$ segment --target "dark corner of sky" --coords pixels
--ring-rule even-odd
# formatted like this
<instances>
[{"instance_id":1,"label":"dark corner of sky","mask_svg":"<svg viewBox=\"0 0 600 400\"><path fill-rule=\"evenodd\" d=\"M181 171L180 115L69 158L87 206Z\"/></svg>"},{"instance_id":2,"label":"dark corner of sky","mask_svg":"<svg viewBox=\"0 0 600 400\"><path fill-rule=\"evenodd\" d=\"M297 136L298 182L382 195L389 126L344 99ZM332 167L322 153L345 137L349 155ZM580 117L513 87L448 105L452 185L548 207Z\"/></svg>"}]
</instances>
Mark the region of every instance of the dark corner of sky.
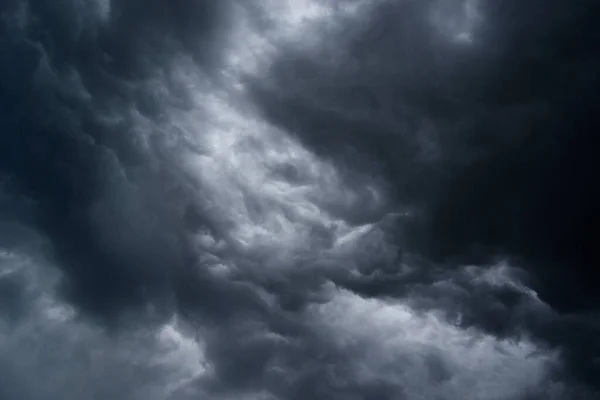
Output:
<instances>
[{"instance_id":1,"label":"dark corner of sky","mask_svg":"<svg viewBox=\"0 0 600 400\"><path fill-rule=\"evenodd\" d=\"M591 400L600 398L600 297L596 239L599 222L596 136L600 129L597 111L600 89L600 6L593 0L91 0L1 0L0 5L0 400L187 400Z\"/></svg>"}]
</instances>

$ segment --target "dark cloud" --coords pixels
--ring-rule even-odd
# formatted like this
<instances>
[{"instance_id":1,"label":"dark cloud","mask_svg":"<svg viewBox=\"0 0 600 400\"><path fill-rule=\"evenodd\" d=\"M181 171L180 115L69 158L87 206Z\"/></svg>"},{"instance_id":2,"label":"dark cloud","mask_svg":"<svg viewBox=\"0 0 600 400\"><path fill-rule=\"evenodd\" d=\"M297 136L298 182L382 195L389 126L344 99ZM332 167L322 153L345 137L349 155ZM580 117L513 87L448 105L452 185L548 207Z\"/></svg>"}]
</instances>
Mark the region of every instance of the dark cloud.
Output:
<instances>
[{"instance_id":1,"label":"dark cloud","mask_svg":"<svg viewBox=\"0 0 600 400\"><path fill-rule=\"evenodd\" d=\"M591 2L443 1L191 1L14 1L0 5L0 395L8 400L54 398L189 399L581 399L594 398L600 366L597 283L591 235L596 223L592 136L597 127L592 110L598 89L595 16Z\"/></svg>"},{"instance_id":2,"label":"dark cloud","mask_svg":"<svg viewBox=\"0 0 600 400\"><path fill-rule=\"evenodd\" d=\"M161 195L157 177L168 172L143 172L157 168L149 165L150 159L140 151L139 141L144 139L132 132L133 120L140 113L150 119L159 117L161 98L146 81L148 74L167 63L169 55L175 52L169 45L187 49L197 56L208 55L200 43L192 49L191 39L206 40L215 31L221 6L207 2L152 3L96 1L86 5L65 0L59 4L36 2L16 4L3 15L6 37L3 41L3 53L7 55L2 74L3 100L8 103L1 120L7 127L2 136L2 167L23 197L33 199L37 206L36 219L55 243L61 266L67 269L69 294L99 314L112 313L125 304L139 301L146 293L164 285L163 264L177 264L177 241L167 227L173 223L164 219L170 211L155 203ZM178 97L177 88L165 83L175 102ZM196 19L199 14L205 23Z\"/></svg>"},{"instance_id":3,"label":"dark cloud","mask_svg":"<svg viewBox=\"0 0 600 400\"><path fill-rule=\"evenodd\" d=\"M336 43L344 48L344 54L325 65L321 59L294 54L275 64L256 85L256 96L270 117L293 131L304 141L327 156L338 154L348 166L386 174L397 198L421 211L410 230L414 247L439 261L452 257L461 262L478 262L501 253L522 256L548 286L537 287L554 306L568 310L596 306L591 235L596 218L594 207L597 190L591 175L593 168L591 139L597 127L591 112L598 83L593 74L599 61L594 52L597 34L588 8L551 3L543 7L511 2L480 4L481 25L474 28L472 44L459 45L439 36L428 21L431 5L407 2L376 7L365 25L340 33ZM560 291L573 292L581 293L570 301L561 298ZM325 56L331 49L325 45L314 52Z\"/></svg>"}]
</instances>

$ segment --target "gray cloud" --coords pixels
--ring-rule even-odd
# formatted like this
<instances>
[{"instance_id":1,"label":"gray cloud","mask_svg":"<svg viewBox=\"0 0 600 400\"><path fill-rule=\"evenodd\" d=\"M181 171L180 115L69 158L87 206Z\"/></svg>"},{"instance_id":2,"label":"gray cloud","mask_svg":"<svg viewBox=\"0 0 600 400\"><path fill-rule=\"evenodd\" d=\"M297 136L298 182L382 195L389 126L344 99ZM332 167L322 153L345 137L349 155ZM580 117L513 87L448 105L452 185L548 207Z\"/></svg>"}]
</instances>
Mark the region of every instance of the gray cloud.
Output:
<instances>
[{"instance_id":1,"label":"gray cloud","mask_svg":"<svg viewBox=\"0 0 600 400\"><path fill-rule=\"evenodd\" d=\"M0 106L0 397L11 399L73 398L162 399L550 399L593 398L598 349L598 319L585 311L594 308L586 248L576 253L567 238L584 217L592 202L578 179L559 189L547 179L563 166L563 177L586 175L585 132L567 138L560 129L583 122L582 100L598 82L588 75L598 60L588 55L571 25L586 14L551 3L538 18L528 6L509 1L500 6L484 1L325 1L99 1L6 2L0 10ZM549 209L566 206L552 213L551 226L542 224ZM575 69L582 77L561 83ZM543 206L547 194L557 202ZM577 204L584 211L569 215Z\"/></svg>"}]
</instances>

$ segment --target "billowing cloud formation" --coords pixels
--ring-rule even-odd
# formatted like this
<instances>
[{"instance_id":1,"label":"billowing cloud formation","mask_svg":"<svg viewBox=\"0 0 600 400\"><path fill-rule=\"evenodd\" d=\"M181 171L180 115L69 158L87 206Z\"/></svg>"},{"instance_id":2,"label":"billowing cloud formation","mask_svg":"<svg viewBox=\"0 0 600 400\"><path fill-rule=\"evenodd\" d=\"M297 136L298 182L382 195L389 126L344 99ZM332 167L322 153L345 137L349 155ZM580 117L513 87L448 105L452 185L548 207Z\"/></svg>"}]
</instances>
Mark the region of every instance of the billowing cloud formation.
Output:
<instances>
[{"instance_id":1,"label":"billowing cloud formation","mask_svg":"<svg viewBox=\"0 0 600 400\"><path fill-rule=\"evenodd\" d=\"M598 83L595 71L599 60L588 41L598 35L586 2L568 7L551 0L542 8L521 2L340 0L318 1L106 0L45 2L12 0L0 5L0 253L0 397L4 399L410 399L591 399L597 397L600 347L590 230L594 223L595 187L589 138L595 127L587 119Z\"/></svg>"},{"instance_id":2,"label":"billowing cloud formation","mask_svg":"<svg viewBox=\"0 0 600 400\"><path fill-rule=\"evenodd\" d=\"M3 289L12 288L12 307L20 307L19 314L11 316L18 321L3 321L2 332L2 351L1 368L3 372L2 395L6 398L45 398L54 397L78 399L97 396L123 399L185 397L185 387L190 381L200 378L207 372L203 364L203 350L200 342L180 331L175 320L154 326L150 329L134 327L120 332L117 339L99 327L91 325L70 306L53 297L51 283L56 280L42 260L35 260L17 253L3 252L2 257L2 276Z\"/></svg>"}]
</instances>

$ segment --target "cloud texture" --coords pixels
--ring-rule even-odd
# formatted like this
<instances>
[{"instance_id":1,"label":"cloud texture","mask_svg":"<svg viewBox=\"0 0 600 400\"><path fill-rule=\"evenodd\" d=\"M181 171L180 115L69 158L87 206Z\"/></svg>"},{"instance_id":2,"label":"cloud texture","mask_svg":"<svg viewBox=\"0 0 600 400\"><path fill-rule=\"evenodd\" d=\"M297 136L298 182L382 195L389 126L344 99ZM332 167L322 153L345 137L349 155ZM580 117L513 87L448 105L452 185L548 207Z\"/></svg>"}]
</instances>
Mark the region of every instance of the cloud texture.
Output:
<instances>
[{"instance_id":1,"label":"cloud texture","mask_svg":"<svg viewBox=\"0 0 600 400\"><path fill-rule=\"evenodd\" d=\"M92 0L7 0L0 5L0 375L0 399L449 400L595 399L600 373L600 301L593 243L598 195L592 139L599 125L593 115L598 89L598 31L592 2L452 0L287 0Z\"/></svg>"}]
</instances>

